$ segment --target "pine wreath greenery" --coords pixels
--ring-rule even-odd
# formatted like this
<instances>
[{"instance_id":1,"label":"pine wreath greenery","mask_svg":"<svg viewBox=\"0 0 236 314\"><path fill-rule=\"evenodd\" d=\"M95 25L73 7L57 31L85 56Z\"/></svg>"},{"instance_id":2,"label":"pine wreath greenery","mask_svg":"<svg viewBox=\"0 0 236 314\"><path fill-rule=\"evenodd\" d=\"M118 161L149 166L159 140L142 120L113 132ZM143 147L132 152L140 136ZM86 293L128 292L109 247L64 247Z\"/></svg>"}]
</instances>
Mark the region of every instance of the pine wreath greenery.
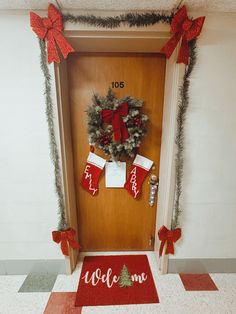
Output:
<instances>
[{"instance_id":1,"label":"pine wreath greenery","mask_svg":"<svg viewBox=\"0 0 236 314\"><path fill-rule=\"evenodd\" d=\"M92 104L87 108L88 126L88 139L90 145L102 150L104 153L112 159L117 160L124 156L134 157L139 146L140 146L142 138L147 133L146 124L148 117L139 111L143 107L144 101L130 96L126 96L120 99L116 98L114 93L110 87L107 94L105 97L94 94L92 100ZM128 114L122 118L125 125L128 131L128 138L124 141L117 142L114 138L114 132L112 124L103 123L102 115L102 111L107 109L116 111L115 110L124 103L128 103Z\"/></svg>"}]
</instances>

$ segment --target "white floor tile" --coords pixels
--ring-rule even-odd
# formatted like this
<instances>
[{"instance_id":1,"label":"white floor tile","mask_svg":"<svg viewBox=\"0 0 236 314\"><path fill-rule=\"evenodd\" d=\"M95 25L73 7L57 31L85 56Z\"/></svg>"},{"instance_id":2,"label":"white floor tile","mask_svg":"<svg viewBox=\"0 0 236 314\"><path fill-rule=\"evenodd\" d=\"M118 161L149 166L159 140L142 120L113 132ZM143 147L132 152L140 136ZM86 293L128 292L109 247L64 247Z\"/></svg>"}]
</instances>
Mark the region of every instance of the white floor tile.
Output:
<instances>
[{"instance_id":1,"label":"white floor tile","mask_svg":"<svg viewBox=\"0 0 236 314\"><path fill-rule=\"evenodd\" d=\"M156 314L160 313L159 310L159 305L155 304L144 304L140 305L130 305L110 306L89 307L83 307L82 312L84 314Z\"/></svg>"},{"instance_id":2,"label":"white floor tile","mask_svg":"<svg viewBox=\"0 0 236 314\"><path fill-rule=\"evenodd\" d=\"M49 298L50 294L51 293L10 293L8 294L0 294L0 313L3 314L43 314L45 308Z\"/></svg>"},{"instance_id":3,"label":"white floor tile","mask_svg":"<svg viewBox=\"0 0 236 314\"><path fill-rule=\"evenodd\" d=\"M236 295L236 273L234 274L218 274L214 273L216 274L211 274L210 273L211 277L217 286L220 291L225 292L234 293L235 297Z\"/></svg>"},{"instance_id":4,"label":"white floor tile","mask_svg":"<svg viewBox=\"0 0 236 314\"><path fill-rule=\"evenodd\" d=\"M3 293L11 293L18 292L19 288L20 288L24 281L27 276L25 275L17 275L13 276L7 275L3 275L5 276L0 276L0 294Z\"/></svg>"},{"instance_id":5,"label":"white floor tile","mask_svg":"<svg viewBox=\"0 0 236 314\"><path fill-rule=\"evenodd\" d=\"M162 298L161 303L161 307L170 309L170 313L183 314L183 313L200 314L225 314L236 313L236 302L232 296L225 295L219 291L203 292L194 292L190 291L179 295L180 296L167 296Z\"/></svg>"},{"instance_id":6,"label":"white floor tile","mask_svg":"<svg viewBox=\"0 0 236 314\"><path fill-rule=\"evenodd\" d=\"M73 274L69 275L58 275L52 291L55 292L76 292L78 287L80 275L82 267L82 262L79 262Z\"/></svg>"}]
</instances>

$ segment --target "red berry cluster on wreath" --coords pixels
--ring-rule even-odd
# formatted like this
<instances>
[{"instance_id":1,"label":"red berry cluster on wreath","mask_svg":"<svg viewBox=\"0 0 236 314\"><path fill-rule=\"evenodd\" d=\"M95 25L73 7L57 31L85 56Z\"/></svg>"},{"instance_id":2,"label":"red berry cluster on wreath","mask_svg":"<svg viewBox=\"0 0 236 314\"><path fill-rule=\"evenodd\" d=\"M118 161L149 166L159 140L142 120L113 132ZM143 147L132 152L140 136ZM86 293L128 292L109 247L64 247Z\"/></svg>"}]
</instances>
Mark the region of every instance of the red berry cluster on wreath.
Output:
<instances>
[{"instance_id":1,"label":"red berry cluster on wreath","mask_svg":"<svg viewBox=\"0 0 236 314\"><path fill-rule=\"evenodd\" d=\"M135 126L140 127L142 125L142 121L140 116L136 116L136 117L129 119L127 124L129 124L127 125L131 127Z\"/></svg>"},{"instance_id":2,"label":"red berry cluster on wreath","mask_svg":"<svg viewBox=\"0 0 236 314\"><path fill-rule=\"evenodd\" d=\"M111 143L111 139L110 135L109 135L106 133L102 134L99 138L99 143L103 146Z\"/></svg>"},{"instance_id":3,"label":"red berry cluster on wreath","mask_svg":"<svg viewBox=\"0 0 236 314\"><path fill-rule=\"evenodd\" d=\"M142 122L140 116L136 116L133 120L133 123L134 125L139 127L140 125L141 127Z\"/></svg>"}]
</instances>

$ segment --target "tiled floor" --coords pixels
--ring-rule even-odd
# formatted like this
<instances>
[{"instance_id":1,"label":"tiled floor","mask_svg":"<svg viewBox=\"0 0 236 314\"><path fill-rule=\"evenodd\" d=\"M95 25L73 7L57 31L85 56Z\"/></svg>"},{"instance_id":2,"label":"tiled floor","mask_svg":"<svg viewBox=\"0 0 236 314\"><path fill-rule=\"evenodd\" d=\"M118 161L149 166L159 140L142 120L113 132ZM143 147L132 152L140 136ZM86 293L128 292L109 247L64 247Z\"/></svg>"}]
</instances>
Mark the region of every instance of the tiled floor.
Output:
<instances>
[{"instance_id":1,"label":"tiled floor","mask_svg":"<svg viewBox=\"0 0 236 314\"><path fill-rule=\"evenodd\" d=\"M170 274L162 276L158 274L155 260L153 253L147 253L160 300L159 304L132 305L87 307L79 308L74 308L73 304L81 270L82 262L79 263L76 270L71 276L59 275L55 278L50 277L44 280L42 276L38 279L43 280L42 288L40 288L39 281L35 278L35 284L32 284L32 275L26 279L27 276L0 276L0 314L81 314L86 314L90 313L97 314L154 314L162 313L179 314L236 314L236 274L211 274L210 277L196 278L191 282L194 284L189 286L189 277L185 277L186 288L192 290L186 291L179 275L175 274ZM202 285L204 281L209 289L216 286L218 290L206 291L192 291L199 280L201 281L201 290L205 288ZM37 289L45 292L35 292ZM52 289L52 293L48 292ZM25 292L18 292L19 290Z\"/></svg>"}]
</instances>

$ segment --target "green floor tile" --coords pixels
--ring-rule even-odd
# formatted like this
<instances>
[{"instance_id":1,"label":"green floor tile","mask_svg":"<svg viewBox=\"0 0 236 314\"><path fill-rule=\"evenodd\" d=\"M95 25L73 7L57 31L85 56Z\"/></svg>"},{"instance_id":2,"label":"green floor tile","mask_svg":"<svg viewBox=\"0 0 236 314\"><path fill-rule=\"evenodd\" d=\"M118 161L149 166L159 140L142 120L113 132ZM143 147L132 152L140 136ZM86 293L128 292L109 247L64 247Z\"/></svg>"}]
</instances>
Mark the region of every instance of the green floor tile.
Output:
<instances>
[{"instance_id":1,"label":"green floor tile","mask_svg":"<svg viewBox=\"0 0 236 314\"><path fill-rule=\"evenodd\" d=\"M30 273L26 278L18 292L51 292L57 277L57 274L38 274Z\"/></svg>"}]
</instances>

